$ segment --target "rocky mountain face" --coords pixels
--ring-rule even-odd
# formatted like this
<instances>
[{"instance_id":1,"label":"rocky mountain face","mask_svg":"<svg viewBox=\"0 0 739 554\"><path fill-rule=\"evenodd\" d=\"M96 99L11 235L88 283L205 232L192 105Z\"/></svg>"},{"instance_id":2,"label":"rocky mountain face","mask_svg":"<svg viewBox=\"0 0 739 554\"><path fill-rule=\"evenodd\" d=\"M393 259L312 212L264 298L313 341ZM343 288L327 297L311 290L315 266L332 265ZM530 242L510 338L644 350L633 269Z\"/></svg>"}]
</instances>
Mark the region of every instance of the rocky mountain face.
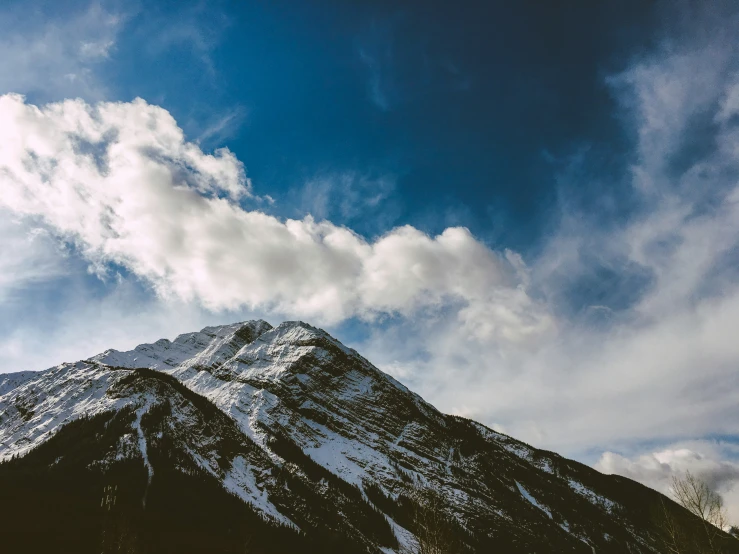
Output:
<instances>
[{"instance_id":1,"label":"rocky mountain face","mask_svg":"<svg viewBox=\"0 0 739 554\"><path fill-rule=\"evenodd\" d=\"M684 511L657 493L625 478L604 475L579 463L534 448L473 421L444 414L323 331L301 322L286 322L274 328L262 320L215 327L139 346L130 352L107 351L89 359L40 371L0 375L0 543L14 552L46 551L65 552L429 552L427 544L436 543L436 552L619 553L664 552L654 511L661 506L691 525L695 523Z\"/></svg>"}]
</instances>

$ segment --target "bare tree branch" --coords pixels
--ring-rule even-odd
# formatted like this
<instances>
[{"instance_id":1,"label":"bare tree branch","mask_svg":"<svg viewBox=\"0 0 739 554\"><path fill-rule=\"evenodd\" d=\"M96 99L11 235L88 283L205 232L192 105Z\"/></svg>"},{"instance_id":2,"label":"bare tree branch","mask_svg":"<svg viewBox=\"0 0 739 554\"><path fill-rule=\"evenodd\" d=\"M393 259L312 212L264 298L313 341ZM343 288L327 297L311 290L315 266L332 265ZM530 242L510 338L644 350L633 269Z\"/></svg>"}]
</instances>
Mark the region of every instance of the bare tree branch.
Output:
<instances>
[{"instance_id":1,"label":"bare tree branch","mask_svg":"<svg viewBox=\"0 0 739 554\"><path fill-rule=\"evenodd\" d=\"M708 552L712 554L721 552L721 542L724 537L723 530L728 524L722 497L704 482L687 471L684 477L672 476L671 490L673 495L678 503L700 519L708 546Z\"/></svg>"}]
</instances>

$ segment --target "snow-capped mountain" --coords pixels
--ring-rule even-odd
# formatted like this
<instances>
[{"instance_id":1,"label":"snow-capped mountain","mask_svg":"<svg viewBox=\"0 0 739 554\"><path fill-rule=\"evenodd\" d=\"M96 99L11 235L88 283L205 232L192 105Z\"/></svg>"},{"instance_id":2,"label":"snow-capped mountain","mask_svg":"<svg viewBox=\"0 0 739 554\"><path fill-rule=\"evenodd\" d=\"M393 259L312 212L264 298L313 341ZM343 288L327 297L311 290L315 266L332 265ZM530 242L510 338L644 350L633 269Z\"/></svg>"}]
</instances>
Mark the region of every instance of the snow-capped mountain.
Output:
<instances>
[{"instance_id":1,"label":"snow-capped mountain","mask_svg":"<svg viewBox=\"0 0 739 554\"><path fill-rule=\"evenodd\" d=\"M306 549L321 552L415 552L427 539L429 523L444 531L442 552L662 552L652 510L662 502L662 495L625 478L602 475L589 467L531 447L470 420L444 414L322 330L300 322L286 322L274 328L263 320L207 328L124 352L109 350L84 361L63 364L44 371L0 375L0 466L0 490L9 491L2 520L10 526L0 533L0 544L28 545L29 536L76 552L100 550L142 552L289 552Z\"/></svg>"}]
</instances>

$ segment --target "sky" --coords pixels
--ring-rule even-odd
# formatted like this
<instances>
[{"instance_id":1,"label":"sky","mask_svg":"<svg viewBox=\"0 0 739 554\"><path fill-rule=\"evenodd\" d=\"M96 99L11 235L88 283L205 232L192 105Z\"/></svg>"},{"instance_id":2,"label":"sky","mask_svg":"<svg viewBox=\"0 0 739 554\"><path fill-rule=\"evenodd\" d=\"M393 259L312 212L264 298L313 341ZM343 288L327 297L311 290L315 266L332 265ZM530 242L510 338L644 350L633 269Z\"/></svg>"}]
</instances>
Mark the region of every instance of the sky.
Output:
<instances>
[{"instance_id":1,"label":"sky","mask_svg":"<svg viewBox=\"0 0 739 554\"><path fill-rule=\"evenodd\" d=\"M10 2L0 10L0 372L35 370L217 324L261 317L273 323L296 318L323 327L442 410L478 420L516 438L666 491L671 475L690 469L722 492L734 523L739 523L739 149L739 8L732 2L575 1L542 7L542 2L338 2L171 2L63 1Z\"/></svg>"}]
</instances>

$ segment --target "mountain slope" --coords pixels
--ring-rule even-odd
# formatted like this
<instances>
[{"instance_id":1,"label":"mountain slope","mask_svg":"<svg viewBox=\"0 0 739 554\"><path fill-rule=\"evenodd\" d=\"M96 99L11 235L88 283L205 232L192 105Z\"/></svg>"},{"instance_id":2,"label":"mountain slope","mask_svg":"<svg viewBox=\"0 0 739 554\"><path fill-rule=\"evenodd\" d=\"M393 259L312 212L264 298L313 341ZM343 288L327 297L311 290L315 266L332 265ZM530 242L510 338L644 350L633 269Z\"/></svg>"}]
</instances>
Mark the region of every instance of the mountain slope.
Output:
<instances>
[{"instance_id":1,"label":"mountain slope","mask_svg":"<svg viewBox=\"0 0 739 554\"><path fill-rule=\"evenodd\" d=\"M123 520L137 522L139 543L151 545L141 534L154 519L152 503L174 510L172 497L179 495L160 483L193 480L183 487L200 487L216 507L238 501L240 519L199 534L221 538L202 551L235 551L247 538L277 532L285 544L269 543L290 552L301 539L322 552L389 552L414 547L424 532L419 520L425 500L432 497L441 510L451 549L470 552L659 552L658 530L653 526L652 510L663 498L657 493L627 479L603 475L583 465L531 447L470 420L443 414L323 331L301 322L286 322L274 328L262 320L216 327L140 346L129 352L107 351L90 359L37 372L0 376L0 459L18 458L0 466L0 479L42 471L61 476L95 474L97 486L119 473L132 499ZM187 532L187 524L161 517L175 535ZM71 433L90 448L78 448L63 438ZM87 532L94 544L105 525ZM252 541L252 551L268 551L266 544ZM168 551L162 543L151 552ZM110 435L106 442L91 439Z\"/></svg>"}]
</instances>

